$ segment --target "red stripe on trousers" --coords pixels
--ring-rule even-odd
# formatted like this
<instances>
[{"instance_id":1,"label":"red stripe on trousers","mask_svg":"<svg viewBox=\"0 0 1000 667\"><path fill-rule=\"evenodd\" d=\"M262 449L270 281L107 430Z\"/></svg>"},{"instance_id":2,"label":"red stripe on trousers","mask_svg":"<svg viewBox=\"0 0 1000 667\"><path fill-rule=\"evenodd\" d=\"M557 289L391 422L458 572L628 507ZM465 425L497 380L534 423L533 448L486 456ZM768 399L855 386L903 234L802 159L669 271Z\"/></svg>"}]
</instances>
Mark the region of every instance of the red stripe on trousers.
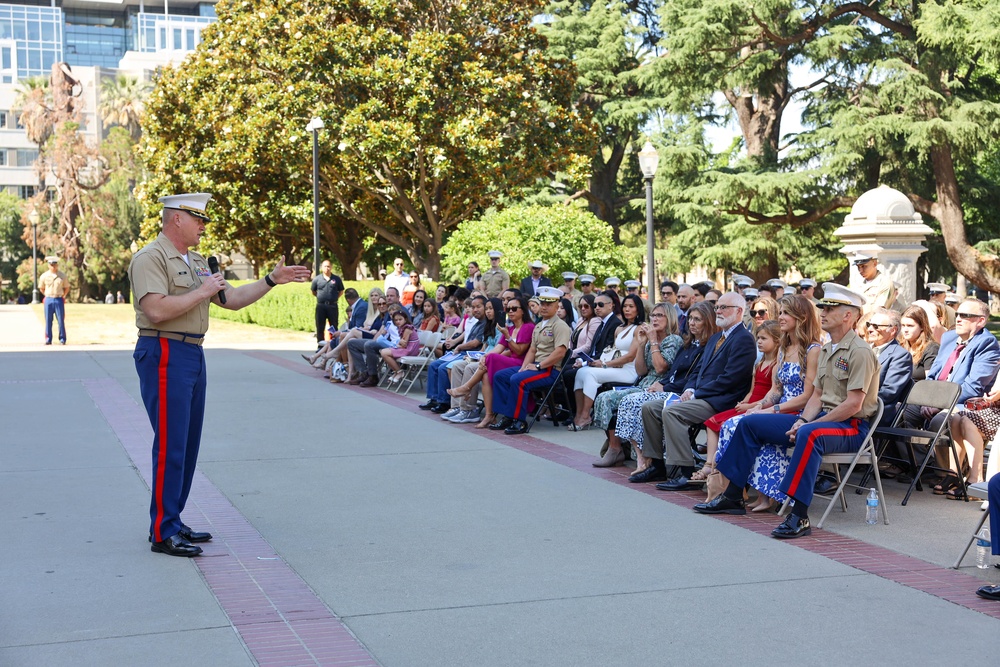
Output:
<instances>
[{"instance_id":1,"label":"red stripe on trousers","mask_svg":"<svg viewBox=\"0 0 1000 667\"><path fill-rule=\"evenodd\" d=\"M153 528L154 532L154 542L162 541L161 526L164 512L163 503L163 490L167 453L168 398L167 369L169 361L169 339L160 338L161 354L158 369L158 433L157 437L159 447L157 476L155 482L154 496L157 508L157 513Z\"/></svg>"},{"instance_id":2,"label":"red stripe on trousers","mask_svg":"<svg viewBox=\"0 0 1000 667\"><path fill-rule=\"evenodd\" d=\"M788 490L787 495L794 497L799 483L806 467L811 456L814 445L814 440L818 437L830 435L831 436L853 436L858 434L858 430L856 426L851 428L817 428L811 432L805 444L805 448Z\"/></svg>"},{"instance_id":3,"label":"red stripe on trousers","mask_svg":"<svg viewBox=\"0 0 1000 667\"><path fill-rule=\"evenodd\" d=\"M518 385L517 402L515 403L513 419L519 419L518 414L521 407L524 394L524 385L549 376L552 372L552 368L550 367L544 371L538 371L538 374L532 377L524 378Z\"/></svg>"}]
</instances>

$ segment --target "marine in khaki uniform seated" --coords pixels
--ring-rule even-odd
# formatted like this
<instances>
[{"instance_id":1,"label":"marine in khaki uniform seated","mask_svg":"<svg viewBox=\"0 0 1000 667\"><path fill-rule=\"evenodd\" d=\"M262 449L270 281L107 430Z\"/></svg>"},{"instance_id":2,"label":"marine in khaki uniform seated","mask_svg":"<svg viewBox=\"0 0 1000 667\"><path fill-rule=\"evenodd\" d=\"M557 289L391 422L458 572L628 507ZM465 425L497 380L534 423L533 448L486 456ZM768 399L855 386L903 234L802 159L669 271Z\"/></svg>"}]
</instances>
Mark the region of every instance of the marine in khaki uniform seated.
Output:
<instances>
[{"instance_id":1,"label":"marine in khaki uniform seated","mask_svg":"<svg viewBox=\"0 0 1000 667\"><path fill-rule=\"evenodd\" d=\"M509 368L498 371L493 378L493 412L496 416L495 421L488 427L492 430L502 430L510 436L526 433L527 406L531 391L548 387L559 379L560 365L570 347L571 329L563 320L556 316L559 302L564 293L556 287L540 287L537 297L540 302L539 312L542 319L534 328L531 344L520 367Z\"/></svg>"},{"instance_id":2,"label":"marine in khaki uniform seated","mask_svg":"<svg viewBox=\"0 0 1000 667\"><path fill-rule=\"evenodd\" d=\"M869 431L869 419L876 413L879 387L879 364L870 346L854 332L865 301L860 294L834 283L823 283L824 297L817 306L821 311L821 326L832 338L822 349L814 385L815 390L800 415L759 413L745 416L740 422L727 449L717 465L717 470L730 481L726 491L710 502L696 505L694 511L707 514L746 514L742 492L761 449L765 444L794 446L792 457L779 489L794 500L792 512L771 534L778 538L797 538L811 533L808 512L819 467L825 453L857 452Z\"/></svg>"},{"instance_id":3,"label":"marine in khaki uniform seated","mask_svg":"<svg viewBox=\"0 0 1000 667\"><path fill-rule=\"evenodd\" d=\"M285 266L283 259L263 279L235 288L229 285L220 273L213 273L206 258L192 250L199 243L209 220L206 209L212 195L203 193L163 196L162 230L155 240L134 254L128 270L139 336L133 356L139 380L141 396L153 429L150 543L152 552L184 557L197 556L203 551L193 543L211 540L211 534L192 530L181 519L195 471L204 417L207 380L202 344L209 325L209 302L235 311L258 300L279 283L309 281L309 267Z\"/></svg>"}]
</instances>

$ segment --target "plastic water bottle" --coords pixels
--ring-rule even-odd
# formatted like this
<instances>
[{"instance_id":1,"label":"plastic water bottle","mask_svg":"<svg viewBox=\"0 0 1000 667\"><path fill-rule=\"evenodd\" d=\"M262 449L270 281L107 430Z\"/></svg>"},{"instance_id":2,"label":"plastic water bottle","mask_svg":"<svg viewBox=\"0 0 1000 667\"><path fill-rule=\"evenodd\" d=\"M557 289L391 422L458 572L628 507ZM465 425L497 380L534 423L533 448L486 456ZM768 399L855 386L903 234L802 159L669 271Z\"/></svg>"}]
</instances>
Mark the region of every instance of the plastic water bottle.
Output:
<instances>
[{"instance_id":1,"label":"plastic water bottle","mask_svg":"<svg viewBox=\"0 0 1000 667\"><path fill-rule=\"evenodd\" d=\"M977 536L976 563L977 568L982 569L986 569L990 567L991 561L991 543L989 527L985 525Z\"/></svg>"},{"instance_id":2,"label":"plastic water bottle","mask_svg":"<svg viewBox=\"0 0 1000 667\"><path fill-rule=\"evenodd\" d=\"M866 524L871 525L875 525L878 521L878 516L879 498L875 488L871 488L866 501L867 508L866 519Z\"/></svg>"}]
</instances>

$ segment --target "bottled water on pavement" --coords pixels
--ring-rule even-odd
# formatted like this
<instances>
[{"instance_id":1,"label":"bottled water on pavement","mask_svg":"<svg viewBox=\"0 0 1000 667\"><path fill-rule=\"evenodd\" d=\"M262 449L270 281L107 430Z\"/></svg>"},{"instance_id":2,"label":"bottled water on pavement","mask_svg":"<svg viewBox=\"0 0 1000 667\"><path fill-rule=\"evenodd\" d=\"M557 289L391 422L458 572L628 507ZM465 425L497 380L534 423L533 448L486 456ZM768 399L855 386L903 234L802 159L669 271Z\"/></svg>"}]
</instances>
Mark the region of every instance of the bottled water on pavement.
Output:
<instances>
[{"instance_id":1,"label":"bottled water on pavement","mask_svg":"<svg viewBox=\"0 0 1000 667\"><path fill-rule=\"evenodd\" d=\"M989 527L985 525L977 536L976 551L976 567L982 569L988 569L991 563L991 541Z\"/></svg>"},{"instance_id":2,"label":"bottled water on pavement","mask_svg":"<svg viewBox=\"0 0 1000 667\"><path fill-rule=\"evenodd\" d=\"M867 505L866 524L871 525L875 525L878 521L878 514L879 498L876 489L872 488L867 498L866 505Z\"/></svg>"}]
</instances>

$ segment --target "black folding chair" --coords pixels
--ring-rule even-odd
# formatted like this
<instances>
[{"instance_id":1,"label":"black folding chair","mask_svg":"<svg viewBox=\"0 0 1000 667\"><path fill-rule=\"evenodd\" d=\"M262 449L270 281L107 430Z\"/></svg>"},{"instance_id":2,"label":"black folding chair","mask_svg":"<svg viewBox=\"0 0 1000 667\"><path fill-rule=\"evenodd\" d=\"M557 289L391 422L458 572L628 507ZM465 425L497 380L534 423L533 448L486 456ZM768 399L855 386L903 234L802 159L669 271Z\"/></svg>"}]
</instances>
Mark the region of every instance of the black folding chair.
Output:
<instances>
[{"instance_id":1,"label":"black folding chair","mask_svg":"<svg viewBox=\"0 0 1000 667\"><path fill-rule=\"evenodd\" d=\"M573 361L570 350L567 350L565 356L557 366L556 376L551 384L544 390L535 390L531 392L533 397L541 399L536 402L536 409L527 422L525 433L529 432L533 425L537 421L544 410L548 409L553 425L557 427L561 425L559 414L560 409L572 417L571 413L557 404L553 396L557 390L562 393L563 405L566 401L565 388L562 381L562 373L569 364Z\"/></svg>"}]
</instances>

